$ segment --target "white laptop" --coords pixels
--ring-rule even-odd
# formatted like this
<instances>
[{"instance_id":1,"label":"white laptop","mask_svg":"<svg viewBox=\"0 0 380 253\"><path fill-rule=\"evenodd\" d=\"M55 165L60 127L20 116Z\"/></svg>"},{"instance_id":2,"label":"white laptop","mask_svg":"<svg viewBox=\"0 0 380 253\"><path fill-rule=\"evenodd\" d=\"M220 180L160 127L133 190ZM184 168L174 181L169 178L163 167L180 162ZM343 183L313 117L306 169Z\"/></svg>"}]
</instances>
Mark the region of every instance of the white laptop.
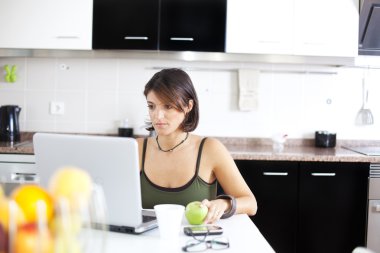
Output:
<instances>
[{"instance_id":1,"label":"white laptop","mask_svg":"<svg viewBox=\"0 0 380 253\"><path fill-rule=\"evenodd\" d=\"M141 196L139 163L138 146L136 140L131 138L65 134L37 133L33 137L33 143L38 177L42 186L47 187L49 179L58 168L65 166L75 166L85 170L90 174L94 182L102 187L104 192L107 208L107 224L110 230L115 232L136 233L138 234L157 227L157 222L153 210L143 210Z\"/></svg>"}]
</instances>

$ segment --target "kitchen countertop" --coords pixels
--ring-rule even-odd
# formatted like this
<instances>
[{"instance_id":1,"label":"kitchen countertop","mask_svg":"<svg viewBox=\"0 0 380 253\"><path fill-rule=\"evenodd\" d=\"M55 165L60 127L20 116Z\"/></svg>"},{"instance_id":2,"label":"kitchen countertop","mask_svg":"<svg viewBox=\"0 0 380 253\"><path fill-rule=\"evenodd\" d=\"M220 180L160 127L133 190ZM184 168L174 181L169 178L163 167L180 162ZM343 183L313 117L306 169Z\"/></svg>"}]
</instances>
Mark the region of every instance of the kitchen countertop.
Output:
<instances>
[{"instance_id":1,"label":"kitchen countertop","mask_svg":"<svg viewBox=\"0 0 380 253\"><path fill-rule=\"evenodd\" d=\"M261 160L296 161L305 161L328 162L355 162L380 163L380 156L366 156L344 148L341 146L348 146L375 145L380 146L380 141L337 141L337 146L334 148L319 148L313 146L313 140L288 140L280 153L273 150L271 141L267 139L251 138L237 138L217 137L220 141L224 143L234 159L247 160ZM7 154L33 154L33 146L31 141L32 139L33 133L28 133L23 135L22 134L21 142L12 144L10 143L0 142L0 153Z\"/></svg>"},{"instance_id":2,"label":"kitchen countertop","mask_svg":"<svg viewBox=\"0 0 380 253\"><path fill-rule=\"evenodd\" d=\"M0 153L5 154L34 154L32 141L21 141L23 142L14 143L4 142L0 142Z\"/></svg>"},{"instance_id":3,"label":"kitchen countertop","mask_svg":"<svg viewBox=\"0 0 380 253\"><path fill-rule=\"evenodd\" d=\"M285 147L283 151L279 152L275 152L271 146L238 146L228 145L227 147L234 159L239 160L264 160L293 161L305 161L328 162L357 162L376 163L380 163L380 156L368 156L357 153L341 147L329 148L320 148L309 146L289 147Z\"/></svg>"},{"instance_id":4,"label":"kitchen countertop","mask_svg":"<svg viewBox=\"0 0 380 253\"><path fill-rule=\"evenodd\" d=\"M288 139L285 144L283 150L279 151L274 150L272 146L272 140L264 138L217 138L222 141L230 152L233 158L237 160L263 160L274 161L272 160L283 161L332 162L353 162L376 163L380 163L380 156L367 156L342 147L343 146L380 146L380 141L376 140L375 141L347 140L338 140L335 148L325 148L315 147L314 143L314 139Z\"/></svg>"}]
</instances>

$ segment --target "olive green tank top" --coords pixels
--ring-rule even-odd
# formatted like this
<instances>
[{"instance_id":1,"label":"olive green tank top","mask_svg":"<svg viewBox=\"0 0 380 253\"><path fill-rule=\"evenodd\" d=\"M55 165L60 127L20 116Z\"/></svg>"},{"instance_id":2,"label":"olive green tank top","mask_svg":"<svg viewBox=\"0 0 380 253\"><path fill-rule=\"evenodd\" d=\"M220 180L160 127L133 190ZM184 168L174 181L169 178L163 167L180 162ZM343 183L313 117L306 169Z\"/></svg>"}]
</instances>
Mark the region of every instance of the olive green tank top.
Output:
<instances>
[{"instance_id":1,"label":"olive green tank top","mask_svg":"<svg viewBox=\"0 0 380 253\"><path fill-rule=\"evenodd\" d=\"M157 204L180 204L185 206L189 203L193 201L202 201L203 199L207 199L212 200L216 198L217 188L217 183L216 179L213 183L208 183L201 179L198 175L199 168L203 146L206 139L205 137L201 142L199 149L196 163L195 168L195 173L192 179L184 185L180 187L174 188L167 188L159 186L155 184L149 179L145 173L144 168L145 159L146 153L147 139L144 140L143 148L142 161L142 167L140 175L141 185L142 202L143 208L151 209Z\"/></svg>"}]
</instances>

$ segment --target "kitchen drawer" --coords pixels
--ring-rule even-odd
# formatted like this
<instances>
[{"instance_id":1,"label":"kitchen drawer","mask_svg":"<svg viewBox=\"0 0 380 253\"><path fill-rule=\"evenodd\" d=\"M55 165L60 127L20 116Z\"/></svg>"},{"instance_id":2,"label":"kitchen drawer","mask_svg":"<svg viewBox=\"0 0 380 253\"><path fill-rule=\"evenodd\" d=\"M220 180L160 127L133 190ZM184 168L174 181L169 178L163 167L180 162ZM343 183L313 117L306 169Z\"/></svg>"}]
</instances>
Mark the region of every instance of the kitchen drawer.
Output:
<instances>
[{"instance_id":1,"label":"kitchen drawer","mask_svg":"<svg viewBox=\"0 0 380 253\"><path fill-rule=\"evenodd\" d=\"M33 155L0 155L0 183L4 189L6 195L10 194L12 190L21 184L30 183L38 183L37 171Z\"/></svg>"},{"instance_id":2,"label":"kitchen drawer","mask_svg":"<svg viewBox=\"0 0 380 253\"><path fill-rule=\"evenodd\" d=\"M35 163L35 157L34 155L26 154L0 154L0 163L13 163L11 162L20 163Z\"/></svg>"}]
</instances>

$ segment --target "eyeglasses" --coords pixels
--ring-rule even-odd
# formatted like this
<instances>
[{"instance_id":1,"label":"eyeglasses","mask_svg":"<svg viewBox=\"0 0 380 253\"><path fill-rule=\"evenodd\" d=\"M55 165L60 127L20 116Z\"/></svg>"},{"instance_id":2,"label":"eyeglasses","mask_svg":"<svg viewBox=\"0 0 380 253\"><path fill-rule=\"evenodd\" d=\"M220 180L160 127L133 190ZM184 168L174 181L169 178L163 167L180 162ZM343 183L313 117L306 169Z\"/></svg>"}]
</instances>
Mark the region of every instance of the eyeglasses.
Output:
<instances>
[{"instance_id":1,"label":"eyeglasses","mask_svg":"<svg viewBox=\"0 0 380 253\"><path fill-rule=\"evenodd\" d=\"M206 240L209 231L204 235L200 236L192 234L193 238L193 239L188 241L184 247L181 249L185 252L199 252L204 251L208 249L219 250L226 249L230 246L228 238L224 237L217 237L213 238L210 240Z\"/></svg>"}]
</instances>

